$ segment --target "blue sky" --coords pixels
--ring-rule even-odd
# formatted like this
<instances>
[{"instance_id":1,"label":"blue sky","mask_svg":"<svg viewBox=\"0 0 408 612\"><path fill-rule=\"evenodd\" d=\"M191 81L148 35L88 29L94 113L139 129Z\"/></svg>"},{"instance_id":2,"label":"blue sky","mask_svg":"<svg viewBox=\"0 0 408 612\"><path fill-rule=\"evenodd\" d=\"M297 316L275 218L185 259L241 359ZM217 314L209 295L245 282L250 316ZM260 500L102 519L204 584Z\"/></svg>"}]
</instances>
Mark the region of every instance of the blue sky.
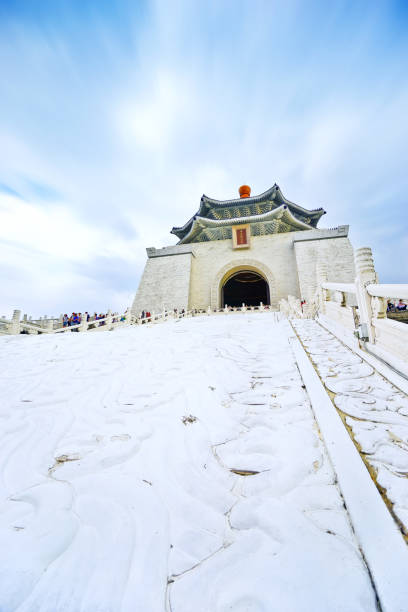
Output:
<instances>
[{"instance_id":1,"label":"blue sky","mask_svg":"<svg viewBox=\"0 0 408 612\"><path fill-rule=\"evenodd\" d=\"M145 263L145 247L173 244L177 239L168 233L173 225L181 225L196 211L202 193L221 199L236 197L239 184L250 183L253 194L264 192L277 181L286 197L308 208L325 207L321 227L351 224L350 238L354 246L372 246L381 282L407 282L408 256L408 153L408 2L239 1L99 1L0 2L0 316L17 308L34 315L87 310L121 309L130 304Z\"/></svg>"}]
</instances>

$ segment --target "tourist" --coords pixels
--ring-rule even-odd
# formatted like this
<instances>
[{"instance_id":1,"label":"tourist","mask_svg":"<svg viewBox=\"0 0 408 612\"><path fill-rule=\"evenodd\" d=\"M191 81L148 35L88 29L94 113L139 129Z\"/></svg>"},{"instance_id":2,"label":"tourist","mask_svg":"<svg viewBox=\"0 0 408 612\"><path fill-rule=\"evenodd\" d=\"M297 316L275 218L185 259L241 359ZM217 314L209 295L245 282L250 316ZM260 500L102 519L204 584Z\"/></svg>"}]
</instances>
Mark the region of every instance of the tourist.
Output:
<instances>
[{"instance_id":1,"label":"tourist","mask_svg":"<svg viewBox=\"0 0 408 612\"><path fill-rule=\"evenodd\" d=\"M389 301L387 303L387 312L394 312L395 310L395 306L393 302Z\"/></svg>"},{"instance_id":2,"label":"tourist","mask_svg":"<svg viewBox=\"0 0 408 612\"><path fill-rule=\"evenodd\" d=\"M67 327L69 324L69 319L67 314L64 314L63 319L63 327Z\"/></svg>"},{"instance_id":3,"label":"tourist","mask_svg":"<svg viewBox=\"0 0 408 612\"><path fill-rule=\"evenodd\" d=\"M77 313L73 312L70 318L69 319L69 326L74 328L70 330L73 332L77 332L78 331L78 327L76 327L79 323L79 317Z\"/></svg>"},{"instance_id":4,"label":"tourist","mask_svg":"<svg viewBox=\"0 0 408 612\"><path fill-rule=\"evenodd\" d=\"M398 311L406 310L407 308L407 304L405 303L400 299L396 307Z\"/></svg>"}]
</instances>

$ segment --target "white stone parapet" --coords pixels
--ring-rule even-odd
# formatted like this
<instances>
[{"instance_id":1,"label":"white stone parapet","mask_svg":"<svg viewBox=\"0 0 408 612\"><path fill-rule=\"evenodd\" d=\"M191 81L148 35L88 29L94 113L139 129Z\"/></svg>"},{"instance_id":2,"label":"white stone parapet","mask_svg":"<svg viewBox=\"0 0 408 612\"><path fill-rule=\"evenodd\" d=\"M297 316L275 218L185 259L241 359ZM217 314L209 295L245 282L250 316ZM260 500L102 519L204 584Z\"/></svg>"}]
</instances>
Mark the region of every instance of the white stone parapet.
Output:
<instances>
[{"instance_id":1,"label":"white stone parapet","mask_svg":"<svg viewBox=\"0 0 408 612\"><path fill-rule=\"evenodd\" d=\"M377 297L389 298L398 299L408 299L408 284L370 284L366 286L367 293L372 296Z\"/></svg>"},{"instance_id":2,"label":"white stone parapet","mask_svg":"<svg viewBox=\"0 0 408 612\"><path fill-rule=\"evenodd\" d=\"M320 289L316 299L318 313L343 329L346 334L354 334L360 341L362 348L374 354L404 376L408 376L408 324L387 318L387 299L401 299L408 300L408 284L380 284L376 273L371 248L365 247L356 250L355 256L356 278L354 283L320 282ZM319 301L319 296L324 291L337 293L342 298L330 300L330 295L323 296Z\"/></svg>"},{"instance_id":3,"label":"white stone parapet","mask_svg":"<svg viewBox=\"0 0 408 612\"><path fill-rule=\"evenodd\" d=\"M355 284L351 283L343 283L325 282L321 284L322 288L333 291L337 291L346 293L350 293L355 294L356 289Z\"/></svg>"},{"instance_id":4,"label":"white stone parapet","mask_svg":"<svg viewBox=\"0 0 408 612\"><path fill-rule=\"evenodd\" d=\"M169 246L158 249L151 247L146 248L146 251L149 258L170 256L190 253L194 254L193 248L193 244L189 244L187 245L179 245Z\"/></svg>"},{"instance_id":5,"label":"white stone parapet","mask_svg":"<svg viewBox=\"0 0 408 612\"><path fill-rule=\"evenodd\" d=\"M21 321L21 310L15 310L11 319L0 317L1 331L2 334L38 334L65 333L73 331L102 331L130 324L135 321L130 308L128 308L123 315L114 314L109 310L106 317L99 319L92 319L92 316L88 322L85 312L80 323L73 325L64 327L61 319L50 318L46 317L35 320L25 314Z\"/></svg>"},{"instance_id":6,"label":"white stone parapet","mask_svg":"<svg viewBox=\"0 0 408 612\"><path fill-rule=\"evenodd\" d=\"M323 240L333 238L344 237L348 237L349 225L342 225L335 228L323 229L314 229L303 232L300 236L295 238L293 242L301 242L313 240Z\"/></svg>"}]
</instances>

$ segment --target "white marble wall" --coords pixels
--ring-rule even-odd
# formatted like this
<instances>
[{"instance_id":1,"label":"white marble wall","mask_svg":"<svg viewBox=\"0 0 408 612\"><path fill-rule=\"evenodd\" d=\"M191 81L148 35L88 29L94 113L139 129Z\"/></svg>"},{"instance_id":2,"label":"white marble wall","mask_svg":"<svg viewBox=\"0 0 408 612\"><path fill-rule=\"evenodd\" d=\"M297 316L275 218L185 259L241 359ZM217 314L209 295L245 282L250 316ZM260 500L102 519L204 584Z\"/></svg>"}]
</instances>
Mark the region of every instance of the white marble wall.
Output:
<instances>
[{"instance_id":1,"label":"white marble wall","mask_svg":"<svg viewBox=\"0 0 408 612\"><path fill-rule=\"evenodd\" d=\"M296 241L294 244L301 296L308 301L314 296L317 288L318 280L316 270L317 262L324 262L327 272L327 281L345 283L354 281L355 275L354 258L353 249L347 237L339 237L335 239L327 239L307 241Z\"/></svg>"},{"instance_id":2,"label":"white marble wall","mask_svg":"<svg viewBox=\"0 0 408 612\"><path fill-rule=\"evenodd\" d=\"M134 313L144 309L159 311L164 307L193 308L203 309L220 307L220 286L232 271L239 269L253 269L259 271L267 280L270 288L271 302L277 306L279 300L290 295L307 299L311 296L310 289L316 290L316 266L318 261L325 260L329 277L346 283L354 280L353 250L347 237L348 225L330 230L313 230L252 237L249 249L232 250L232 239L168 247L161 249L148 249L149 258L132 308ZM179 251L181 255L173 255Z\"/></svg>"},{"instance_id":3,"label":"white marble wall","mask_svg":"<svg viewBox=\"0 0 408 612\"><path fill-rule=\"evenodd\" d=\"M151 257L147 260L143 274L132 307L132 313L137 314L144 310L148 310L151 312L160 312L164 309L171 309L175 308L187 310L188 306L189 298L192 252L176 255L172 255L157 257Z\"/></svg>"}]
</instances>

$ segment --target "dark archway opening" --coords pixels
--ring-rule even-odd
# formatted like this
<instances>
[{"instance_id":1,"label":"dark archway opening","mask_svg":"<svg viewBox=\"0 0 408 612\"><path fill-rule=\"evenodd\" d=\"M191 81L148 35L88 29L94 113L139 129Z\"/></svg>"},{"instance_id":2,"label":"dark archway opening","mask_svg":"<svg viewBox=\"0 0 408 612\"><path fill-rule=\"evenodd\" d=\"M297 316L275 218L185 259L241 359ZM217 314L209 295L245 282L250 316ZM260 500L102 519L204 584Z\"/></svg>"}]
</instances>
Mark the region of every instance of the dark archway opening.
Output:
<instances>
[{"instance_id":1,"label":"dark archway opening","mask_svg":"<svg viewBox=\"0 0 408 612\"><path fill-rule=\"evenodd\" d=\"M242 306L243 303L248 306L258 306L261 302L265 305L269 305L270 301L269 296L269 289L268 284L263 277L256 273L251 271L241 271L236 273L227 280L222 289L222 308L226 305L234 307Z\"/></svg>"}]
</instances>

